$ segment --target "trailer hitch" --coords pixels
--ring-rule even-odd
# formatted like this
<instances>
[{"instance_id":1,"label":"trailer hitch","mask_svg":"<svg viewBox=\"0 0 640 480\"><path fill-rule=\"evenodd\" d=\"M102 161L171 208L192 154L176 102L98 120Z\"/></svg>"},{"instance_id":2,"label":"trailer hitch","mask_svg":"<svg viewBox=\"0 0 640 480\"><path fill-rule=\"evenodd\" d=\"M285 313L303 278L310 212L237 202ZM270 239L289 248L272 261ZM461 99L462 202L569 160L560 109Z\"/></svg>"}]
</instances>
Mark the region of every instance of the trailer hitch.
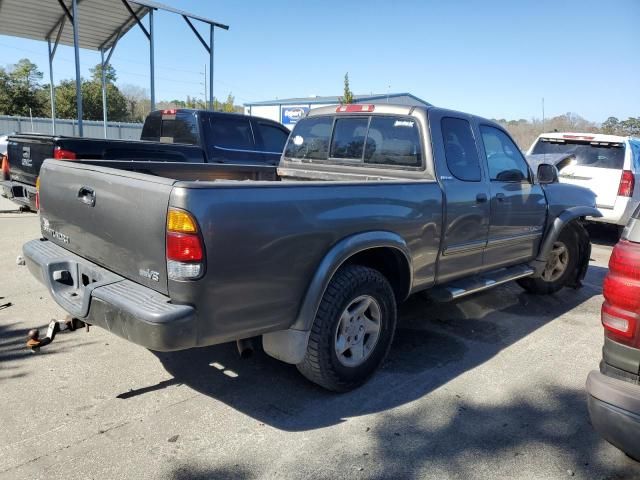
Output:
<instances>
[{"instance_id":1,"label":"trailer hitch","mask_svg":"<svg viewBox=\"0 0 640 480\"><path fill-rule=\"evenodd\" d=\"M40 338L40 334L38 329L31 329L28 333L28 338L25 346L34 353L38 352L40 348L52 343L57 333L64 331L74 331L84 326L88 333L90 325L76 318L68 316L64 320L59 321L52 319L48 326L47 332L44 338Z\"/></svg>"}]
</instances>

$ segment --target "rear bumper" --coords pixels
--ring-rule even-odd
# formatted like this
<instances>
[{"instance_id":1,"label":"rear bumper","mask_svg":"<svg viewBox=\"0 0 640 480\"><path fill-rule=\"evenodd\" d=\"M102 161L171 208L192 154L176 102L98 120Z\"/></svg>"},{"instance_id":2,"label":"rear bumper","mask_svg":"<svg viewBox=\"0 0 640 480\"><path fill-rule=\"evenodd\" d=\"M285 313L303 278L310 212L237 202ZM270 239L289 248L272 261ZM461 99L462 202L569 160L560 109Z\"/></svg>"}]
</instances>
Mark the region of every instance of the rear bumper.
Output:
<instances>
[{"instance_id":1,"label":"rear bumper","mask_svg":"<svg viewBox=\"0 0 640 480\"><path fill-rule=\"evenodd\" d=\"M26 264L32 274L44 284L58 304L70 314L92 325L97 325L123 338L152 350L161 351L183 350L197 345L196 311L192 306L171 304L169 297L117 275L47 240L33 240L23 245L23 252Z\"/></svg>"},{"instance_id":2,"label":"rear bumper","mask_svg":"<svg viewBox=\"0 0 640 480\"><path fill-rule=\"evenodd\" d=\"M598 222L623 226L627 224L633 213L640 203L638 199L623 197L617 197L614 208L610 208L602 206L598 206L598 208L602 214L602 217L597 218L589 217L588 220Z\"/></svg>"},{"instance_id":3,"label":"rear bumper","mask_svg":"<svg viewBox=\"0 0 640 480\"><path fill-rule=\"evenodd\" d=\"M0 182L0 184L2 195L22 206L26 206L35 211L36 209L36 187L9 180Z\"/></svg>"},{"instance_id":4,"label":"rear bumper","mask_svg":"<svg viewBox=\"0 0 640 480\"><path fill-rule=\"evenodd\" d=\"M588 408L593 428L606 440L633 458L640 461L640 415L640 386L621 380L606 376L597 371L591 371L587 379L586 388L588 395Z\"/></svg>"}]
</instances>

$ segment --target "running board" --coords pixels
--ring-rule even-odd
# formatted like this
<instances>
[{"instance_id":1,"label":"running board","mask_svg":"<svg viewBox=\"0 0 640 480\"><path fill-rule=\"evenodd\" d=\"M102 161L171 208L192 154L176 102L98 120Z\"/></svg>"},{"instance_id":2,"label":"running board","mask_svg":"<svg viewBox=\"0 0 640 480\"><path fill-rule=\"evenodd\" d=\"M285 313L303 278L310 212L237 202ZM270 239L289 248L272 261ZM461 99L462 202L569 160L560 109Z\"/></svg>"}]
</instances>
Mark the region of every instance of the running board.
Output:
<instances>
[{"instance_id":1,"label":"running board","mask_svg":"<svg viewBox=\"0 0 640 480\"><path fill-rule=\"evenodd\" d=\"M433 288L428 291L429 296L434 300L440 302L447 302L464 297L471 294L486 290L504 283L533 275L535 270L527 265L518 265L511 267L503 268L467 278L456 280L450 283L438 286Z\"/></svg>"}]
</instances>

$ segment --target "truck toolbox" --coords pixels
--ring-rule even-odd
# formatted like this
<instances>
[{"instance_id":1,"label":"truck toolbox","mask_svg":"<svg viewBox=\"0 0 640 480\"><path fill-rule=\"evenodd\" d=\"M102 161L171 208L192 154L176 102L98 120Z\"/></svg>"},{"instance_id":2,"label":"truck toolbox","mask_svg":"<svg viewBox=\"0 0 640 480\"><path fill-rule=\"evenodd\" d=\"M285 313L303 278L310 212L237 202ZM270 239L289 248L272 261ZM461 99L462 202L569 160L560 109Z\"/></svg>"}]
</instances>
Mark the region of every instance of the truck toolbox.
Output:
<instances>
[{"instance_id":1,"label":"truck toolbox","mask_svg":"<svg viewBox=\"0 0 640 480\"><path fill-rule=\"evenodd\" d=\"M155 291L126 279L84 259L47 240L32 240L23 246L24 257L29 271L46 286L57 303L72 315L92 325L100 326L121 337L152 350L163 351L179 350L197 346L195 308L187 305L178 305L170 303L170 298Z\"/></svg>"}]
</instances>

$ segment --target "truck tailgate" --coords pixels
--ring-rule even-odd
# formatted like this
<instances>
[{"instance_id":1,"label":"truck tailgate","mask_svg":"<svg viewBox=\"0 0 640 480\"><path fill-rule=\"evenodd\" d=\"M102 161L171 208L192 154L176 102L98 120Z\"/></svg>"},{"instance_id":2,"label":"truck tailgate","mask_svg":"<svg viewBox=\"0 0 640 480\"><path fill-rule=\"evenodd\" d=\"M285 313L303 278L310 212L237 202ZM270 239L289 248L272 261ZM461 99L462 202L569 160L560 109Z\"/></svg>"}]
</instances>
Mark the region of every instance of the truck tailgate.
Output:
<instances>
[{"instance_id":1,"label":"truck tailgate","mask_svg":"<svg viewBox=\"0 0 640 480\"><path fill-rule=\"evenodd\" d=\"M7 152L10 164L10 173L13 180L32 185L35 185L39 170L44 160L53 157L54 146L52 136L19 134L21 135L10 137L7 148Z\"/></svg>"},{"instance_id":2,"label":"truck tailgate","mask_svg":"<svg viewBox=\"0 0 640 480\"><path fill-rule=\"evenodd\" d=\"M124 277L167 295L167 284L165 242L165 227L168 204L173 184L175 180L132 172L76 163L49 160L44 163L40 173L40 216L42 233L44 237L70 251Z\"/></svg>"}]
</instances>

